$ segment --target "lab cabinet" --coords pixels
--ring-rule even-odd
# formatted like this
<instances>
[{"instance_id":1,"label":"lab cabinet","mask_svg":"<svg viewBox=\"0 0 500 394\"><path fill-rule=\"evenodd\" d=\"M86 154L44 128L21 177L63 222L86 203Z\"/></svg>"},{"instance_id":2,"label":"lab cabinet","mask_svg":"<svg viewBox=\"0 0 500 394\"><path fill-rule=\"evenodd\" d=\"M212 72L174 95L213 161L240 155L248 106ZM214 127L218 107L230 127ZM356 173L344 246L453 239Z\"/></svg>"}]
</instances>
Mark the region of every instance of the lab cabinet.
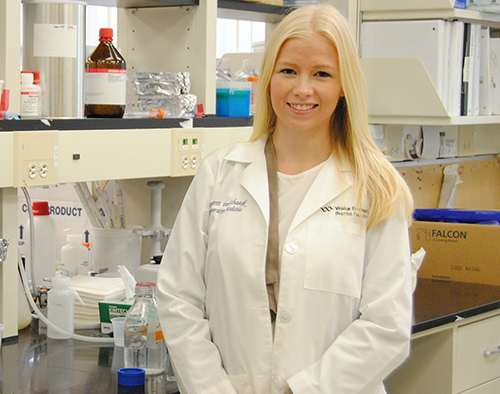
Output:
<instances>
[{"instance_id":1,"label":"lab cabinet","mask_svg":"<svg viewBox=\"0 0 500 394\"><path fill-rule=\"evenodd\" d=\"M484 350L497 349L500 344L500 311L496 310L465 319L457 318L454 322L413 334L411 354L407 361L386 380L388 394L479 394L490 394L500 392L500 358L499 354L485 355ZM372 124L399 125L424 125L473 127L477 135L487 136L491 130L498 136L500 116L451 116L447 111L421 59L382 58L360 59L368 87L369 119ZM438 19L481 23L494 28L500 27L500 15L455 9L453 0L359 0L360 26L367 21L425 20ZM495 155L487 160L471 157L460 165L469 193L460 195L456 201L458 208L481 209L499 209L498 191L491 193L490 186L498 187L498 159ZM410 185L415 198L416 208L437 207L429 199L433 193L439 194L441 180L437 181L436 176L441 177L446 161L439 161L432 163L418 162L406 163L398 169ZM498 146L497 139L484 138L485 143Z\"/></svg>"},{"instance_id":2,"label":"lab cabinet","mask_svg":"<svg viewBox=\"0 0 500 394\"><path fill-rule=\"evenodd\" d=\"M500 343L500 311L497 310L467 319L458 319L454 322L437 328L421 332L413 336L412 343L411 357L387 379L385 383L389 394L428 394L434 393L445 394L491 394L499 392L500 384L500 355L486 353L492 350L498 350Z\"/></svg>"}]
</instances>

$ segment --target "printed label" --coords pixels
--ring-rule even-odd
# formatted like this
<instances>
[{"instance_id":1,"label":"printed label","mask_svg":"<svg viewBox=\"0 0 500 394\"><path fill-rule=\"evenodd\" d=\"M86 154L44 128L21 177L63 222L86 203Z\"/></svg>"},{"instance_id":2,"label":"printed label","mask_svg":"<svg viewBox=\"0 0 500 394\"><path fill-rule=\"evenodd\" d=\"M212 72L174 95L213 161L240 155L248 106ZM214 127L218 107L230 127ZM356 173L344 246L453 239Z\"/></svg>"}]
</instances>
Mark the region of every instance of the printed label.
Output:
<instances>
[{"instance_id":1,"label":"printed label","mask_svg":"<svg viewBox=\"0 0 500 394\"><path fill-rule=\"evenodd\" d=\"M85 72L85 104L110 105L126 105L126 70L122 69L87 69Z\"/></svg>"},{"instance_id":2,"label":"printed label","mask_svg":"<svg viewBox=\"0 0 500 394\"><path fill-rule=\"evenodd\" d=\"M77 26L70 24L34 24L33 51L33 55L36 57L63 57L76 58L77 56L78 39L77 34Z\"/></svg>"}]
</instances>

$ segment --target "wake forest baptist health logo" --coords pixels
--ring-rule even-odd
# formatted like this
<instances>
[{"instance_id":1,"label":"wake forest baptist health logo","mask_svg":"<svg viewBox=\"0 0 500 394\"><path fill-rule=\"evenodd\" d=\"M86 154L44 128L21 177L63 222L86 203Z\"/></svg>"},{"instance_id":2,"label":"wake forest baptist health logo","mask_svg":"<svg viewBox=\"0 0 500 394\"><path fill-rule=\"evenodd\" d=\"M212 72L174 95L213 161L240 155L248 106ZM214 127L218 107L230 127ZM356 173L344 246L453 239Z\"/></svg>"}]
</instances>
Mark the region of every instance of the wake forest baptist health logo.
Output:
<instances>
[{"instance_id":1,"label":"wake forest baptist health logo","mask_svg":"<svg viewBox=\"0 0 500 394\"><path fill-rule=\"evenodd\" d=\"M353 206L324 206L320 208L322 212L332 212L337 216L355 216L360 217L361 214L365 218L367 218L368 210L366 209L361 209L357 207Z\"/></svg>"},{"instance_id":2,"label":"wake forest baptist health logo","mask_svg":"<svg viewBox=\"0 0 500 394\"><path fill-rule=\"evenodd\" d=\"M453 230L441 229L443 230L433 229L417 229L416 239L418 240L431 241L456 242L460 239L466 239L467 237L468 231Z\"/></svg>"}]
</instances>

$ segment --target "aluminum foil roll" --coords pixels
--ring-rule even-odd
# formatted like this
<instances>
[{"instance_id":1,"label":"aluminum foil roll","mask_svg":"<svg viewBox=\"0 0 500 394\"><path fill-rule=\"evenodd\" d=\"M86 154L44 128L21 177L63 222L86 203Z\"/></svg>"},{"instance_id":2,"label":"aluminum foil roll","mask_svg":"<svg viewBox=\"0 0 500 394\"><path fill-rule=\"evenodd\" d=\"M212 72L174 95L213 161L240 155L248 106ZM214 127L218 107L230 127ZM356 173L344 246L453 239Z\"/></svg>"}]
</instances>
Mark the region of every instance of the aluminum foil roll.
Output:
<instances>
[{"instance_id":1,"label":"aluminum foil roll","mask_svg":"<svg viewBox=\"0 0 500 394\"><path fill-rule=\"evenodd\" d=\"M134 91L137 96L146 96L157 95L168 96L185 94L189 94L191 85L190 78L190 74L187 72L136 72L133 77Z\"/></svg>"}]
</instances>

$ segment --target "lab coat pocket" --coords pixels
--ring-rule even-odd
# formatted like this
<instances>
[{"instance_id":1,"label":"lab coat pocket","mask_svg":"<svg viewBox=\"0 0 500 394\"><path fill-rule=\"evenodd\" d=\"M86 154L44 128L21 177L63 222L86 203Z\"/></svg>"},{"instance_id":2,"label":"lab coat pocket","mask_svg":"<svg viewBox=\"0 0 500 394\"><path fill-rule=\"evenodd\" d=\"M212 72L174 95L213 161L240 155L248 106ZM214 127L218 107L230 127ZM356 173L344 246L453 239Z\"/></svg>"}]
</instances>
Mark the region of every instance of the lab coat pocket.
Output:
<instances>
[{"instance_id":1,"label":"lab coat pocket","mask_svg":"<svg viewBox=\"0 0 500 394\"><path fill-rule=\"evenodd\" d=\"M231 383L235 390L238 394L254 394L252 390L252 388L248 374L242 374L238 375L228 375L228 377Z\"/></svg>"},{"instance_id":2,"label":"lab coat pocket","mask_svg":"<svg viewBox=\"0 0 500 394\"><path fill-rule=\"evenodd\" d=\"M361 291L363 271L365 233L358 224L326 221L308 223L307 250L305 268L304 287L307 289L331 292L358 298L361 296Z\"/></svg>"}]
</instances>

